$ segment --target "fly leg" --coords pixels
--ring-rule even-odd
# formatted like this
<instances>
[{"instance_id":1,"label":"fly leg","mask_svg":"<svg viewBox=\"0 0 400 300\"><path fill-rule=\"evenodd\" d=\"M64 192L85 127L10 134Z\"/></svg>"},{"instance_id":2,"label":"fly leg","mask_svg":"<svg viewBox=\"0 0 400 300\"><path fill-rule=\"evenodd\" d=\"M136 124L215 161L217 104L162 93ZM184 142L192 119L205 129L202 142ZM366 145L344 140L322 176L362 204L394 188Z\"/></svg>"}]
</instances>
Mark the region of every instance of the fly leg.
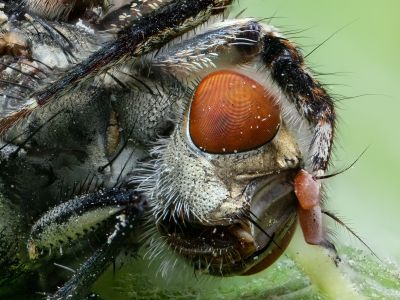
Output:
<instances>
[{"instance_id":1,"label":"fly leg","mask_svg":"<svg viewBox=\"0 0 400 300\"><path fill-rule=\"evenodd\" d=\"M107 268L118 255L121 248L123 248L127 238L127 234L136 224L143 212L144 201L139 201L135 207L126 212L125 217L129 221L123 226L116 228L114 232L111 234L112 240L109 239L102 247L95 251L93 255L82 264L81 266L69 280L52 295L47 296L47 300L66 299L81 299L86 296L87 296L93 283L95 282L100 275L104 273ZM135 253L138 249L129 249Z\"/></svg>"},{"instance_id":2,"label":"fly leg","mask_svg":"<svg viewBox=\"0 0 400 300\"><path fill-rule=\"evenodd\" d=\"M132 234L140 223L147 206L145 199L133 190L115 189L109 189L82 196L63 203L49 211L38 220L32 228L30 239L27 246L30 258L34 261L46 259L43 255L46 251L57 260L64 256L75 255L73 250L74 244L78 244L100 229L98 223L106 223L107 227L105 235L98 234L96 238L101 241L101 245L77 270L74 274L54 295L48 296L48 299L82 299L90 290L91 286L119 254L122 249L129 247L129 251L134 253L137 251L135 239ZM61 254L50 249L63 249ZM110 219L118 221L110 224Z\"/></svg>"}]
</instances>

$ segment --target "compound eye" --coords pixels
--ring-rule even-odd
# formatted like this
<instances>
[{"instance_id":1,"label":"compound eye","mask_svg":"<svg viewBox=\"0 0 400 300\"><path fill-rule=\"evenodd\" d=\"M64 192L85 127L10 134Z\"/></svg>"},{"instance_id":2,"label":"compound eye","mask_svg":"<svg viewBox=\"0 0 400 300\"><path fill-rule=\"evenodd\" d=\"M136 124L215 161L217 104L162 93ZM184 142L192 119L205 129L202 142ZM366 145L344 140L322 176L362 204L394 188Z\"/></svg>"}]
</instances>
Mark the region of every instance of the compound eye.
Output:
<instances>
[{"instance_id":1,"label":"compound eye","mask_svg":"<svg viewBox=\"0 0 400 300\"><path fill-rule=\"evenodd\" d=\"M280 127L280 111L276 100L262 85L245 75L230 70L222 70L210 74L201 81L194 94L189 114L189 133L194 144L200 149L205 152L218 154L242 152L258 148L273 139Z\"/></svg>"}]
</instances>

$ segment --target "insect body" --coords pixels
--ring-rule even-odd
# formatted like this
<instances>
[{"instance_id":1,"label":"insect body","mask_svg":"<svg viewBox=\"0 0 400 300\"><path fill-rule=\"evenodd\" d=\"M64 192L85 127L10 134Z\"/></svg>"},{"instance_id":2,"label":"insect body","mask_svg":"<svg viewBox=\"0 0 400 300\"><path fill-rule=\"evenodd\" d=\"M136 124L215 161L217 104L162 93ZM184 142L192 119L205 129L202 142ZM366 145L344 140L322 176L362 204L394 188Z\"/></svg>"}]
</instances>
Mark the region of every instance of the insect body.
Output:
<instances>
[{"instance_id":1,"label":"insect body","mask_svg":"<svg viewBox=\"0 0 400 300\"><path fill-rule=\"evenodd\" d=\"M73 0L66 9L56 6L45 6L47 2L26 0L17 5L6 2L2 44L0 91L2 98L0 129L2 139L1 154L1 204L2 224L0 249L2 253L0 285L33 278L39 273L45 277L60 265L78 269L69 281L62 274L46 281L47 285L39 288L49 291L67 281L51 298L80 297L122 250L136 251L140 243L147 244L155 254L162 247L183 258L196 270L215 275L253 274L271 265L283 252L290 241L299 217L306 242L331 247L322 224L319 185L314 179L323 175L328 165L334 132L335 118L333 103L325 90L306 67L301 53L273 27L250 19L221 19L232 1L225 0L132 1L115 4L115 8L107 13L105 3L87 1L77 10ZM89 28L68 24L72 12L87 20ZM18 43L5 43L9 34L21 37ZM76 260L76 252L88 257L86 261Z\"/></svg>"}]
</instances>

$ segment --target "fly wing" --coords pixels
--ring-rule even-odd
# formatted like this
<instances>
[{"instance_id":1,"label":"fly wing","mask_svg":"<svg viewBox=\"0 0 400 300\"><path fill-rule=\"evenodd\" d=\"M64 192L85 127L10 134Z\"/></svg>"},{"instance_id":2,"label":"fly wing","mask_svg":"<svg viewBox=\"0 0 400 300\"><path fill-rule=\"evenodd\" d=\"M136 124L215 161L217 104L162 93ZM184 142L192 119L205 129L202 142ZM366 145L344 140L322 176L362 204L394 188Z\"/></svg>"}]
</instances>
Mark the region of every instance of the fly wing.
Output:
<instances>
[{"instance_id":1,"label":"fly wing","mask_svg":"<svg viewBox=\"0 0 400 300\"><path fill-rule=\"evenodd\" d=\"M36 73L36 69L40 70L36 64L23 58L18 58L7 56L2 56L0 59L0 118L3 118L18 112L29 104L29 94L38 84L41 79Z\"/></svg>"},{"instance_id":2,"label":"fly wing","mask_svg":"<svg viewBox=\"0 0 400 300\"><path fill-rule=\"evenodd\" d=\"M30 96L34 91L50 84L67 70L87 57L92 53L100 48L103 42L112 38L109 34L99 34L83 26L74 26L70 24L48 21L36 16L26 14L22 17L15 15L6 15L13 12L9 6L5 6L2 13L3 21L0 25L0 133L4 132L12 125L29 113L37 104Z\"/></svg>"},{"instance_id":3,"label":"fly wing","mask_svg":"<svg viewBox=\"0 0 400 300\"><path fill-rule=\"evenodd\" d=\"M201 0L194 2L189 0L171 1L150 1L137 8L139 2L132 1L128 10L133 13L132 21L127 21L128 25L119 30L116 38L108 41L90 55L85 57L84 55L74 61L71 57L75 58L73 49L76 45L75 40L81 38L75 31L74 38L65 38L65 34L58 29L56 25L43 21L40 17L24 16L29 23L36 22L47 31L51 39L57 43L69 65L61 75L37 88L29 86L22 94L20 90L25 88L19 85L16 95L20 94L22 99L18 104L7 105L8 109L0 115L0 134L4 133L22 118L28 115L37 108L46 104L52 99L58 99L60 95L77 86L82 82L101 74L115 65L130 57L139 57L162 47L175 38L193 29L208 20L211 16L223 13L233 0ZM33 31L35 36L40 36L35 25ZM37 47L32 47L28 50L34 51Z\"/></svg>"}]
</instances>

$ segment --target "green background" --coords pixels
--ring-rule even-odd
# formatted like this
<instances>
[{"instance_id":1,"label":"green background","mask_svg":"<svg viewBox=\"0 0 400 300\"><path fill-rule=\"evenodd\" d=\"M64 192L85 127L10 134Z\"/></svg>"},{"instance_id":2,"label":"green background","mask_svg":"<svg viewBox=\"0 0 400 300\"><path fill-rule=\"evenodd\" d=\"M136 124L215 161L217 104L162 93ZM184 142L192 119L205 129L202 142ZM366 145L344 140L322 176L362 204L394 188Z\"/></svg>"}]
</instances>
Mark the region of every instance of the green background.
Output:
<instances>
[{"instance_id":1,"label":"green background","mask_svg":"<svg viewBox=\"0 0 400 300\"><path fill-rule=\"evenodd\" d=\"M328 206L346 221L373 249L382 259L391 258L400 263L400 126L399 122L400 106L399 88L400 84L400 1L394 0L373 1L353 0L317 1L313 0L242 0L237 5L236 12L247 7L244 15L262 18L274 16L270 23L283 31L304 31L288 37L298 44L306 54L336 31L342 29L308 57L307 61L311 68L322 73L337 73L329 76L321 76L320 80L330 85L330 90L339 98L371 94L360 98L342 100L337 103L338 127L335 152L331 172L340 170L355 160L367 146L367 151L352 169L327 181L329 198ZM337 228L341 243L354 242L354 238Z\"/></svg>"}]
</instances>

